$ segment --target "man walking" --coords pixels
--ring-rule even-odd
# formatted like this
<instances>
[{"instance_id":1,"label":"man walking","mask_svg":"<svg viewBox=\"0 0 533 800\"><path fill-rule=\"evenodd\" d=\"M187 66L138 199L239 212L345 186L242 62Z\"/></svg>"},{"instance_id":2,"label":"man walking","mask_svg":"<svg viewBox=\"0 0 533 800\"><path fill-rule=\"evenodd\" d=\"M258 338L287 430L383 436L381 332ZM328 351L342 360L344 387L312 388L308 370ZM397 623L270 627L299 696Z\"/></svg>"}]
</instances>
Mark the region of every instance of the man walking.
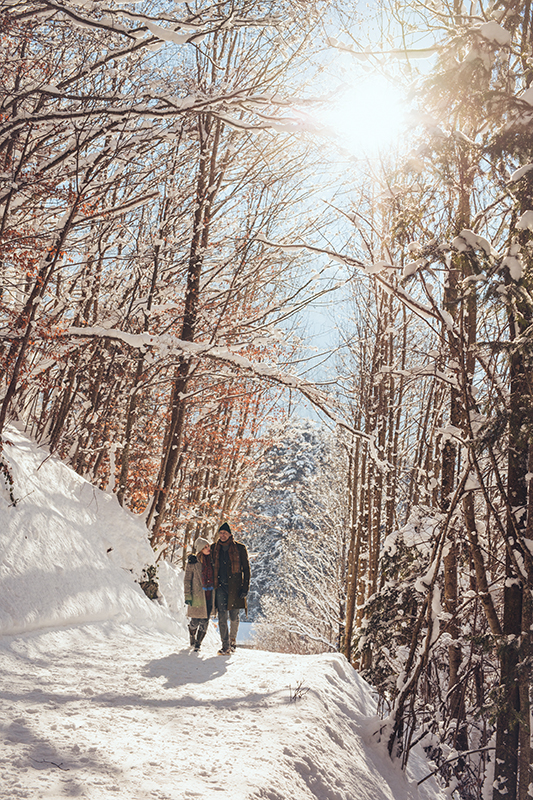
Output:
<instances>
[{"instance_id":1,"label":"man walking","mask_svg":"<svg viewBox=\"0 0 533 800\"><path fill-rule=\"evenodd\" d=\"M219 629L222 645L219 655L228 655L235 651L239 623L240 608L246 608L246 598L249 590L250 578L250 570L248 556L245 545L234 540L229 525L225 522L220 526L217 539L212 549L213 568L216 606L218 610ZM230 623L230 628L228 632L228 615Z\"/></svg>"}]
</instances>

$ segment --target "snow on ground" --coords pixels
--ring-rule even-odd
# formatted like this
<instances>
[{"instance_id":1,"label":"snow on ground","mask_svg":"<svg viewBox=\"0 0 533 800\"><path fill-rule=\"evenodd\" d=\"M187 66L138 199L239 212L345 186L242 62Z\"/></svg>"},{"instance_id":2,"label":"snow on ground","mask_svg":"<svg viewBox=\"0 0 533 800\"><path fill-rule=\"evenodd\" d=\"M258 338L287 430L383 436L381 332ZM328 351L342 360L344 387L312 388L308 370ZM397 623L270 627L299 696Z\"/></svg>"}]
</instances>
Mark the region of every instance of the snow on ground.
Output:
<instances>
[{"instance_id":1,"label":"snow on ground","mask_svg":"<svg viewBox=\"0 0 533 800\"><path fill-rule=\"evenodd\" d=\"M440 800L445 796L430 779L418 788L415 782L431 770L420 756L415 756L407 778L387 757L384 744L375 742L378 722L369 688L340 655L308 656L282 655L241 648L229 658L216 656L218 641L213 625L198 656L189 651L182 600L182 576L167 564L160 569L161 584L166 596L163 605L148 600L134 581L153 557L142 522L120 508L113 496L100 492L11 427L5 452L15 478L16 507L11 506L7 491L0 495L0 667L3 677L0 693L0 800L83 797L98 800L110 798L168 800L223 800Z\"/></svg>"},{"instance_id":2,"label":"snow on ground","mask_svg":"<svg viewBox=\"0 0 533 800\"><path fill-rule=\"evenodd\" d=\"M0 534L2 541L0 620L0 634L13 634L51 626L114 619L118 621L135 620L149 626L154 624L172 631L184 631L184 621L175 622L152 603L146 603L146 596L132 578L140 578L143 566L152 562L154 557L141 521L120 507L115 496L100 491L41 448L35 446L25 436L10 428L3 448L12 470L16 506L12 507L7 491L0 492Z\"/></svg>"}]
</instances>

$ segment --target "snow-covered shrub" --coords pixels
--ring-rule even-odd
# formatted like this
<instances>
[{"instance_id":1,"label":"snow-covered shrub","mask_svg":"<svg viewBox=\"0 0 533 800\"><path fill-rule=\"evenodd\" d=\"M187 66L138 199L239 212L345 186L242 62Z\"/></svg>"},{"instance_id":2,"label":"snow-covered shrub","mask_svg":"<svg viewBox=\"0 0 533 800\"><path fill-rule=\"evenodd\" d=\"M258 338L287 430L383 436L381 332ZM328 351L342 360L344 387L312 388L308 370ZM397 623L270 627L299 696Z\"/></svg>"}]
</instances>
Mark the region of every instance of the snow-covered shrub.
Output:
<instances>
[{"instance_id":1,"label":"snow-covered shrub","mask_svg":"<svg viewBox=\"0 0 533 800\"><path fill-rule=\"evenodd\" d=\"M392 702L398 690L398 677L402 672L412 639L414 627L425 596L419 579L428 572L435 525L434 510L418 506L411 515L405 527L385 539L381 564L382 583L380 588L365 604L362 625L357 631L355 641L363 677L376 688L384 702Z\"/></svg>"}]
</instances>

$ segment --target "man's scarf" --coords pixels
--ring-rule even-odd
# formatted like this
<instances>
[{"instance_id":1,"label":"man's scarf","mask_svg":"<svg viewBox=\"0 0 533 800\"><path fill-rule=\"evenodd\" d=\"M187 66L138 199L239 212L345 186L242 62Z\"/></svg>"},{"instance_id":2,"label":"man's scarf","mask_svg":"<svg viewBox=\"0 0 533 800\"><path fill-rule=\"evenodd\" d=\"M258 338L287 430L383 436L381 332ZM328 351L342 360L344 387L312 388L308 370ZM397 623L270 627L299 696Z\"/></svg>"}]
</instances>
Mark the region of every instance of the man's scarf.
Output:
<instances>
[{"instance_id":1,"label":"man's scarf","mask_svg":"<svg viewBox=\"0 0 533 800\"><path fill-rule=\"evenodd\" d=\"M231 534L227 541L229 545L229 555L232 574L241 574L241 564L239 550ZM218 580L220 557L220 548L222 547L222 543L220 540L216 542L214 549L213 568L215 580L215 585L218 585Z\"/></svg>"}]
</instances>

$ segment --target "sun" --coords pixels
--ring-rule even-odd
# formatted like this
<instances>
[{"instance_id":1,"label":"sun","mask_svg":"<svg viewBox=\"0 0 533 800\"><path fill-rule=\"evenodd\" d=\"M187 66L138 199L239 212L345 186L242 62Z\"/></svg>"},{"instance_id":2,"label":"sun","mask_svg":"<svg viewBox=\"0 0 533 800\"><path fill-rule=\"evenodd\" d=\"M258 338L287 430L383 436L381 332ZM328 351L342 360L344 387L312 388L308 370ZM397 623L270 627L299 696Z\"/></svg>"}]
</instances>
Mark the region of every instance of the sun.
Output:
<instances>
[{"instance_id":1,"label":"sun","mask_svg":"<svg viewBox=\"0 0 533 800\"><path fill-rule=\"evenodd\" d=\"M383 76L377 75L366 75L345 86L335 94L331 102L321 113L321 121L329 130L330 134L339 145L357 157L373 157L395 146L401 134L405 116L405 100L400 90Z\"/></svg>"}]
</instances>

